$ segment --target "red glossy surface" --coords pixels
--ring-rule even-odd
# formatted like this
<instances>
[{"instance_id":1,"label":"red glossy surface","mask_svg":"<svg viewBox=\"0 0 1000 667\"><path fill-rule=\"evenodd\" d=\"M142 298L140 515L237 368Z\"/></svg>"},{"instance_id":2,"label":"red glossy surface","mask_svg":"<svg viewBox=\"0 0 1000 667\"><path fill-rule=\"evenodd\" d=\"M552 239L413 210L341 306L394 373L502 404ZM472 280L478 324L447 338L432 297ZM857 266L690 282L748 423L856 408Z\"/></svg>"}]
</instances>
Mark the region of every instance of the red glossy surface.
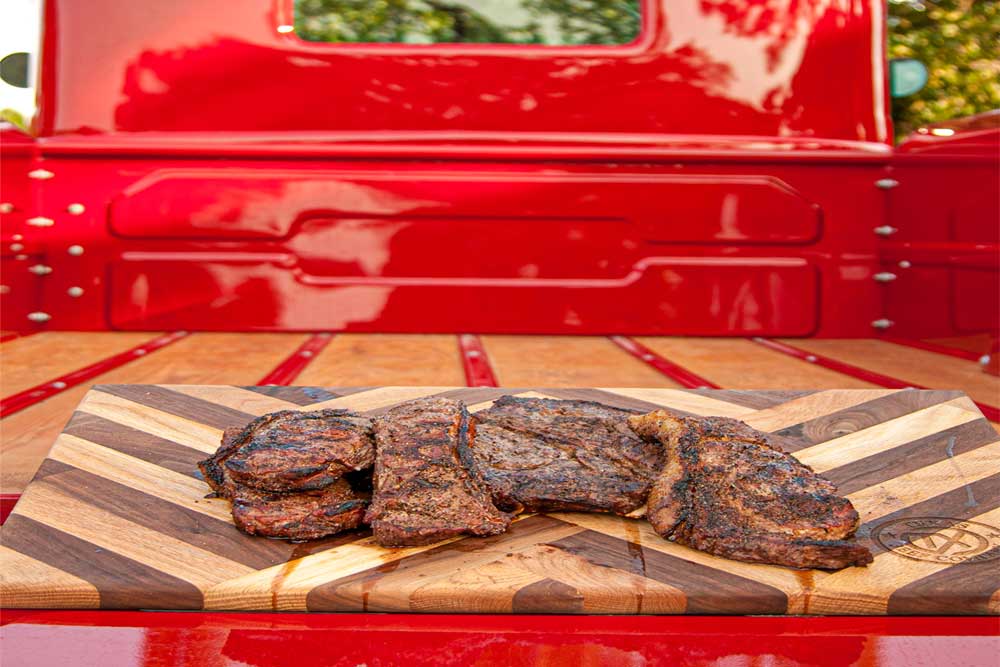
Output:
<instances>
[{"instance_id":1,"label":"red glossy surface","mask_svg":"<svg viewBox=\"0 0 1000 667\"><path fill-rule=\"evenodd\" d=\"M222 1L180 0L152 5L124 0L53 0L48 7L43 57L50 66L42 85L41 134L171 131L313 132L430 131L488 132L549 132L672 133L801 137L886 142L888 137L882 55L884 11L881 3L797 2L769 12L763 0L710 2L645 0L643 34L636 44L620 47L547 48L500 45L332 45L305 43L276 29L290 18L287 0L246 0L237 7Z\"/></svg>"},{"instance_id":2,"label":"red glossy surface","mask_svg":"<svg viewBox=\"0 0 1000 667\"><path fill-rule=\"evenodd\" d=\"M911 383L821 355L809 352L777 341L761 338L753 338L753 341L768 348L802 360L808 363L812 363L865 381L885 387L899 389L928 389L928 387ZM980 402L974 402L987 419L995 422L1000 420L1000 408Z\"/></svg>"},{"instance_id":3,"label":"red glossy surface","mask_svg":"<svg viewBox=\"0 0 1000 667\"><path fill-rule=\"evenodd\" d=\"M327 345L333 336L327 333L320 333L313 335L308 339L293 353L259 381L257 385L289 385Z\"/></svg>"},{"instance_id":4,"label":"red glossy surface","mask_svg":"<svg viewBox=\"0 0 1000 667\"><path fill-rule=\"evenodd\" d=\"M35 144L32 139L7 123L0 122L0 203L3 207L0 211L0 262L2 278L0 282L0 311L4 328L27 331L36 327L26 316L35 310L40 297L41 279L27 270L41 259L37 245L26 239L31 236L25 223L32 215L34 197L32 183L26 174L31 170L35 152Z\"/></svg>"},{"instance_id":5,"label":"red glossy surface","mask_svg":"<svg viewBox=\"0 0 1000 667\"><path fill-rule=\"evenodd\" d=\"M771 664L788 665L992 665L1000 645L997 618L941 618L669 617L493 616L224 613L88 612L4 611L4 656L15 664L134 665L355 665L583 665Z\"/></svg>"},{"instance_id":6,"label":"red glossy surface","mask_svg":"<svg viewBox=\"0 0 1000 667\"><path fill-rule=\"evenodd\" d=\"M13 395L0 399L0 419L10 415L84 382L164 347L186 336L187 332L182 331L157 337L143 344L107 358Z\"/></svg>"},{"instance_id":7,"label":"red glossy surface","mask_svg":"<svg viewBox=\"0 0 1000 667\"><path fill-rule=\"evenodd\" d=\"M720 386L663 357L635 340L625 336L611 336L610 338L615 344L685 387L692 388L709 388L720 389Z\"/></svg>"},{"instance_id":8,"label":"red glossy surface","mask_svg":"<svg viewBox=\"0 0 1000 667\"><path fill-rule=\"evenodd\" d=\"M457 338L467 385L471 387L495 387L499 386L488 357L486 350L478 336L470 334L460 334Z\"/></svg>"},{"instance_id":9,"label":"red glossy surface","mask_svg":"<svg viewBox=\"0 0 1000 667\"><path fill-rule=\"evenodd\" d=\"M20 496L16 494L0 494L0 524L4 523L11 512Z\"/></svg>"}]
</instances>

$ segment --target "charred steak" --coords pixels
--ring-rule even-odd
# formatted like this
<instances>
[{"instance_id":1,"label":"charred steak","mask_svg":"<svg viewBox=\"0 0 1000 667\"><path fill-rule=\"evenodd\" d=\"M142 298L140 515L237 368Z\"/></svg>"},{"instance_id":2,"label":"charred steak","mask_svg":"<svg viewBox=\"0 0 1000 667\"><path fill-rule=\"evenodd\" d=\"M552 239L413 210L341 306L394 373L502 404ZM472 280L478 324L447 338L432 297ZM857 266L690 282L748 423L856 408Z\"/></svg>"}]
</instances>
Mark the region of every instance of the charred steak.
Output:
<instances>
[{"instance_id":1,"label":"charred steak","mask_svg":"<svg viewBox=\"0 0 1000 667\"><path fill-rule=\"evenodd\" d=\"M232 488L232 512L234 521L239 528L249 534L296 540L314 539L357 528L362 525L363 516L369 503L370 494L355 490L343 477L322 490L290 493L270 493L240 485Z\"/></svg>"},{"instance_id":2,"label":"charred steak","mask_svg":"<svg viewBox=\"0 0 1000 667\"><path fill-rule=\"evenodd\" d=\"M628 426L627 418L636 413L589 401L559 400L502 396L490 408L474 414L476 435L471 447L475 461L499 508L510 511L597 511L627 515L641 509L662 462L662 445L639 438Z\"/></svg>"},{"instance_id":3,"label":"charred steak","mask_svg":"<svg viewBox=\"0 0 1000 667\"><path fill-rule=\"evenodd\" d=\"M264 491L281 492L324 489L349 471L361 470L372 466L375 452L370 434L370 420L349 411L329 409L310 412L280 411L257 418L241 429L232 429L225 432L221 449L204 468L206 479L219 481L227 475L236 483Z\"/></svg>"},{"instance_id":4,"label":"charred steak","mask_svg":"<svg viewBox=\"0 0 1000 667\"><path fill-rule=\"evenodd\" d=\"M374 475L374 499L364 519L371 524L376 540L380 545L392 547L426 544L463 534L482 536L503 533L509 525L510 516L498 510L491 502L489 491L477 475L469 449L470 433L468 412L461 402L449 399L419 399L396 406L375 420L375 434L377 453Z\"/></svg>"},{"instance_id":5,"label":"charred steak","mask_svg":"<svg viewBox=\"0 0 1000 667\"><path fill-rule=\"evenodd\" d=\"M662 410L628 419L631 426L642 437L661 442L666 448L666 462L650 493L646 517L660 535L703 551L733 559L803 568L836 569L873 562L871 552L852 540L860 519L850 501L837 495L836 487L790 455L771 446L767 436L734 419L678 417Z\"/></svg>"}]
</instances>

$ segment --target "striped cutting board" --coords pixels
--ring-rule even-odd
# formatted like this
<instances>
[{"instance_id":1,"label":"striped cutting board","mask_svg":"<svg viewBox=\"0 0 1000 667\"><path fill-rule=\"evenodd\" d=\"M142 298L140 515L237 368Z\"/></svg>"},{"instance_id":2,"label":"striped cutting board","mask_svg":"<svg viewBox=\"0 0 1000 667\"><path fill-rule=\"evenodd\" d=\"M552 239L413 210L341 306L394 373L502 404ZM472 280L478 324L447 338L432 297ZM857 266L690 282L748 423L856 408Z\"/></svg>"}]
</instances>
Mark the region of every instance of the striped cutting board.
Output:
<instances>
[{"instance_id":1,"label":"striped cutting board","mask_svg":"<svg viewBox=\"0 0 1000 667\"><path fill-rule=\"evenodd\" d=\"M670 389L515 389L416 387L349 388L111 385L94 387L84 399L3 528L0 568L4 606L19 607L475 612L810 614L997 614L1000 601L1000 438L967 397L954 391L702 391ZM732 416L773 434L792 453L836 482L864 518L860 538L874 551L874 565L832 573L742 563L709 556L658 538L645 522L593 514L541 514L518 519L507 534L397 550L379 548L364 531L299 545L245 536L232 526L226 501L205 498L208 489L198 477L194 464L217 447L222 429L274 410L344 407L374 414L405 400L432 394L463 398L474 412L504 393L594 400L645 411L663 406L691 414Z\"/></svg>"}]
</instances>

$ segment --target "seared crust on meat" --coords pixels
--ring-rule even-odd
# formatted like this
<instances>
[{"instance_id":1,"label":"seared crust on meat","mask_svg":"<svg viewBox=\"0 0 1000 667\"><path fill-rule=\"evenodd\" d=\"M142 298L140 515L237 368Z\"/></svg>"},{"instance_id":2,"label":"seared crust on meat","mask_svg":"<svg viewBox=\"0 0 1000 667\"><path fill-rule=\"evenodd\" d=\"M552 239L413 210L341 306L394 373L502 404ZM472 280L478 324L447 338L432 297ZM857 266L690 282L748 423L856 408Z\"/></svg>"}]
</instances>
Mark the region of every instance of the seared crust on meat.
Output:
<instances>
[{"instance_id":1,"label":"seared crust on meat","mask_svg":"<svg viewBox=\"0 0 1000 667\"><path fill-rule=\"evenodd\" d=\"M463 534L482 536L503 533L510 523L510 516L493 506L489 492L476 471L469 448L469 441L472 436L468 412L460 401L439 398L414 400L394 407L375 421L375 434L377 453L374 477L375 495L364 520L371 523L375 538L379 545L393 547L427 544Z\"/></svg>"},{"instance_id":2,"label":"seared crust on meat","mask_svg":"<svg viewBox=\"0 0 1000 667\"><path fill-rule=\"evenodd\" d=\"M227 477L239 484L270 492L284 492L324 489L348 472L370 467L374 460L374 448L371 437L371 420L346 410L329 409L309 412L281 411L259 417L243 428L225 430L220 451L200 465L207 480L219 494Z\"/></svg>"},{"instance_id":3,"label":"seared crust on meat","mask_svg":"<svg viewBox=\"0 0 1000 667\"><path fill-rule=\"evenodd\" d=\"M664 443L667 460L648 497L647 518L660 535L703 551L734 559L804 568L836 569L873 562L870 551L852 540L860 520L849 500L838 495L835 486L790 455L772 446L766 435L734 419L678 417L663 410L628 419L638 435Z\"/></svg>"},{"instance_id":4,"label":"seared crust on meat","mask_svg":"<svg viewBox=\"0 0 1000 667\"><path fill-rule=\"evenodd\" d=\"M645 441L630 430L626 419L637 413L589 401L523 398L506 395L500 398L489 408L475 414L476 436L471 446L476 463L498 507L510 511L595 511L629 515L642 507L662 462L662 448L658 443Z\"/></svg>"},{"instance_id":5,"label":"seared crust on meat","mask_svg":"<svg viewBox=\"0 0 1000 667\"><path fill-rule=\"evenodd\" d=\"M353 489L346 479L340 479L322 490L291 493L270 493L239 485L232 489L233 517L237 526L249 534L297 540L315 539L360 527L371 495Z\"/></svg>"}]
</instances>

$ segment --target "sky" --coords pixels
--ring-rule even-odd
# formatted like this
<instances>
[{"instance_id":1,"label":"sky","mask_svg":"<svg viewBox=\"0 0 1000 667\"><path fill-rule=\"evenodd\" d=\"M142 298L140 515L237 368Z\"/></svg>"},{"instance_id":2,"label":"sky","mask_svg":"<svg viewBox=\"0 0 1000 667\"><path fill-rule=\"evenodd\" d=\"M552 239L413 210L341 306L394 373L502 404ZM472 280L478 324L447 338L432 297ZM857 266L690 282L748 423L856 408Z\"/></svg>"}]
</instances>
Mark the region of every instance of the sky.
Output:
<instances>
[{"instance_id":1,"label":"sky","mask_svg":"<svg viewBox=\"0 0 1000 667\"><path fill-rule=\"evenodd\" d=\"M0 5L0 59L14 52L29 52L32 69L37 63L37 56L40 36L40 21L42 0L1 0ZM17 110L27 120L33 115L35 106L34 81L34 72L30 72L28 89L14 87L0 80L0 108L11 108Z\"/></svg>"}]
</instances>

